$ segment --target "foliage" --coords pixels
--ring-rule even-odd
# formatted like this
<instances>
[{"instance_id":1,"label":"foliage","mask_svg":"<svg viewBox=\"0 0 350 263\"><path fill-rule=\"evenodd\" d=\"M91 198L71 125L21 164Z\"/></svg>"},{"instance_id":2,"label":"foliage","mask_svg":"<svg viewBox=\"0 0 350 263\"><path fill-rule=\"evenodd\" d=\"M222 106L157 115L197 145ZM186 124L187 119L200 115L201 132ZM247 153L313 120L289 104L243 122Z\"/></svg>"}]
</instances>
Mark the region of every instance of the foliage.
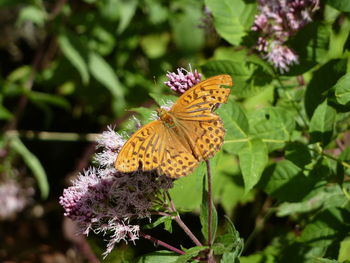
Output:
<instances>
[{"instance_id":1,"label":"foliage","mask_svg":"<svg viewBox=\"0 0 350 263\"><path fill-rule=\"evenodd\" d=\"M35 178L42 198L48 198L50 188L60 180L46 172L55 163L71 165L64 172L75 170L65 155L69 150L61 142L71 143L84 137L86 133L97 132L110 123L118 123L117 129L132 133L136 128L131 116L134 112L143 124L147 123L152 109L156 107L153 98L160 104L175 97L163 84L167 72L190 64L206 77L222 74L230 74L234 81L229 102L217 110L225 124L226 136L222 150L211 160L213 179L213 196L217 209L213 211L213 253L220 262L256 263L261 262L350 262L349 248L350 218L350 75L348 71L350 63L350 5L341 0L326 0L316 12L312 22L305 26L288 41L288 45L300 56L299 64L293 65L287 73L281 74L253 48L258 35L250 30L257 10L257 2L248 0L220 1L103 0L59 1L0 1L4 14L2 28L4 41L0 41L2 56L0 75L0 119L4 127L0 140L2 147L0 169L3 174L11 174L12 170L20 168ZM203 163L191 175L176 180L170 194L179 213L194 212L196 224L202 223L196 232L204 244L208 237L207 224L207 190L203 176L207 172ZM151 248L140 256L124 259L120 253L112 253L106 260L113 262L191 262L209 247L191 246L181 255ZM152 222L144 230L153 229L154 233L163 228L173 234L172 215L152 218ZM63 150L42 150L31 141L45 143L52 142L60 144ZM52 155L55 160L50 163L39 162L45 155ZM182 236L176 236L172 243L182 245ZM212 12L208 15L204 11L204 5ZM229 219L223 219L223 214L229 215ZM76 154L73 159L83 158Z\"/></svg>"}]
</instances>

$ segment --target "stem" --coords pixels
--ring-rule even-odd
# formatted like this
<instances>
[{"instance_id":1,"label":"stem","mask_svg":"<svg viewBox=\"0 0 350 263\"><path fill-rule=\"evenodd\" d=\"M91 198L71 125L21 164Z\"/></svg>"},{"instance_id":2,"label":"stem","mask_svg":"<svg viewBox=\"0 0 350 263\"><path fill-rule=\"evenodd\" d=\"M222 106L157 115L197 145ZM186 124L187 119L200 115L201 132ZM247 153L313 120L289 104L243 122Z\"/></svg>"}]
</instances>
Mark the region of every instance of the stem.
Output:
<instances>
[{"instance_id":1,"label":"stem","mask_svg":"<svg viewBox=\"0 0 350 263\"><path fill-rule=\"evenodd\" d=\"M177 215L173 217L176 222L190 238L197 246L203 246L203 245L192 232L182 220L179 214L176 209L168 191L167 190L166 194L170 204L169 210L172 212L176 213Z\"/></svg>"},{"instance_id":2,"label":"stem","mask_svg":"<svg viewBox=\"0 0 350 263\"><path fill-rule=\"evenodd\" d=\"M139 234L142 237L146 239L151 241L156 244L164 247L178 254L183 255L185 254L185 252L174 247L166 243L151 236L140 231Z\"/></svg>"},{"instance_id":3,"label":"stem","mask_svg":"<svg viewBox=\"0 0 350 263\"><path fill-rule=\"evenodd\" d=\"M206 160L207 169L208 183L208 242L209 248L211 248L213 243L212 236L212 208L213 210L212 203L212 187L211 176L211 172L210 161L208 160Z\"/></svg>"},{"instance_id":4,"label":"stem","mask_svg":"<svg viewBox=\"0 0 350 263\"><path fill-rule=\"evenodd\" d=\"M326 157L337 162L347 168L350 168L350 164L335 157L331 155L324 152L322 148L317 150L311 148L310 150L315 152L321 155L321 156Z\"/></svg>"},{"instance_id":5,"label":"stem","mask_svg":"<svg viewBox=\"0 0 350 263\"><path fill-rule=\"evenodd\" d=\"M93 133L82 134L76 133L53 132L41 131L33 131L29 130L23 131L13 130L9 130L4 133L9 136L15 136L24 138L29 140L33 140L35 139L45 141L86 141L95 142L97 137L99 136L99 134Z\"/></svg>"}]
</instances>

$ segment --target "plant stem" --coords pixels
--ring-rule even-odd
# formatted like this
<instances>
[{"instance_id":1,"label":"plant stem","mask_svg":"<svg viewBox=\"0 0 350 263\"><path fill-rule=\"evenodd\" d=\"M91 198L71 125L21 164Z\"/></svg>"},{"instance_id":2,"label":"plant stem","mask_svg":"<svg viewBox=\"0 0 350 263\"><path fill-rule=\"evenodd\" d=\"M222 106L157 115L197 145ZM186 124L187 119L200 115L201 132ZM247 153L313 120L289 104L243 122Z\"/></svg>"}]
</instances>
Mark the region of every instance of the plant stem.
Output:
<instances>
[{"instance_id":1,"label":"plant stem","mask_svg":"<svg viewBox=\"0 0 350 263\"><path fill-rule=\"evenodd\" d=\"M183 255L185 254L185 252L174 247L166 243L151 236L140 231L139 234L142 237L146 239L151 241L156 244L164 247L178 254Z\"/></svg>"},{"instance_id":2,"label":"plant stem","mask_svg":"<svg viewBox=\"0 0 350 263\"><path fill-rule=\"evenodd\" d=\"M329 154L325 153L323 149L319 146L319 149L315 149L309 148L310 150L319 154L324 157L328 158L337 162L343 166L347 168L350 168L350 164L335 157Z\"/></svg>"},{"instance_id":3,"label":"plant stem","mask_svg":"<svg viewBox=\"0 0 350 263\"><path fill-rule=\"evenodd\" d=\"M166 192L166 194L170 204L169 210L172 212L176 213L176 216L173 217L176 222L190 238L197 246L203 246L203 245L192 232L182 220L174 205L174 204L170 196L169 192Z\"/></svg>"},{"instance_id":4,"label":"plant stem","mask_svg":"<svg viewBox=\"0 0 350 263\"><path fill-rule=\"evenodd\" d=\"M82 134L76 133L53 132L41 131L33 131L29 130L23 131L13 130L9 130L4 133L9 136L15 136L22 137L29 140L36 140L34 139L45 141L84 141L95 142L97 137L99 136L99 134L93 133Z\"/></svg>"},{"instance_id":5,"label":"plant stem","mask_svg":"<svg viewBox=\"0 0 350 263\"><path fill-rule=\"evenodd\" d=\"M208 242L209 248L211 248L213 243L212 236L212 208L213 210L212 203L212 187L211 176L211 172L210 161L208 160L206 160L207 169L208 185Z\"/></svg>"}]
</instances>

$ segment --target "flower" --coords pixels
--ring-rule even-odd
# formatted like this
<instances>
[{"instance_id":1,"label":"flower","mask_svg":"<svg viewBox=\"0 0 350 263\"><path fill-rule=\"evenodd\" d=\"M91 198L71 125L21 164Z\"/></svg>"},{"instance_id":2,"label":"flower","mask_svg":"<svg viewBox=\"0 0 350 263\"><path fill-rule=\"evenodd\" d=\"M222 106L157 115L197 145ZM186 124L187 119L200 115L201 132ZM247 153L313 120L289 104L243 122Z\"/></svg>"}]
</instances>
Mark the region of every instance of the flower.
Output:
<instances>
[{"instance_id":1,"label":"flower","mask_svg":"<svg viewBox=\"0 0 350 263\"><path fill-rule=\"evenodd\" d=\"M126 141L108 125L108 130L103 132L97 139L97 148L102 148L102 151L96 154L94 158L97 163L101 166L105 167L112 166L114 163L117 157L117 155L120 150Z\"/></svg>"},{"instance_id":2,"label":"flower","mask_svg":"<svg viewBox=\"0 0 350 263\"><path fill-rule=\"evenodd\" d=\"M260 33L256 47L257 50L262 53L262 56L268 60L275 68L279 69L282 73L288 71L291 65L298 63L298 58L297 54L285 45L285 42L293 35L304 26L311 21L312 13L318 8L318 0L295 0L291 1L287 0L259 0L259 7L258 5L259 14L256 15L254 24L251 29L256 32Z\"/></svg>"},{"instance_id":3,"label":"flower","mask_svg":"<svg viewBox=\"0 0 350 263\"><path fill-rule=\"evenodd\" d=\"M274 67L279 69L282 73L289 70L289 66L293 65L298 63L298 57L291 49L286 46L282 45L278 42L272 42L271 44L270 42L269 50L270 50L265 57L266 57L269 62L274 65Z\"/></svg>"},{"instance_id":4,"label":"flower","mask_svg":"<svg viewBox=\"0 0 350 263\"><path fill-rule=\"evenodd\" d=\"M125 141L121 136L108 127L108 131L103 132L97 140L98 144L97 148L103 150L94 157L99 168L91 167L79 174L70 187L64 189L63 194L60 198L59 202L65 210L64 215L76 222L80 234L88 235L91 231L97 234L100 233L110 236L104 256L111 252L115 245L122 240L134 242L138 237L139 229L139 225L130 223L133 219L149 218L153 208L162 198L161 193L172 187L172 180L165 176L159 176L152 172L138 172L126 174L117 171L113 166L117 156Z\"/></svg>"},{"instance_id":5,"label":"flower","mask_svg":"<svg viewBox=\"0 0 350 263\"><path fill-rule=\"evenodd\" d=\"M178 93L178 94L182 94L187 90L195 85L201 81L202 75L195 70L193 73L190 66L190 71L187 71L187 70L183 68L179 68L177 69L177 73L173 72L168 72L166 75L169 80L165 82L164 83L174 91Z\"/></svg>"},{"instance_id":6,"label":"flower","mask_svg":"<svg viewBox=\"0 0 350 263\"><path fill-rule=\"evenodd\" d=\"M0 184L0 219L9 219L15 216L19 212L23 210L28 204L30 202L31 198L34 193L34 189L31 187L24 187L19 184L14 180L8 179Z\"/></svg>"}]
</instances>

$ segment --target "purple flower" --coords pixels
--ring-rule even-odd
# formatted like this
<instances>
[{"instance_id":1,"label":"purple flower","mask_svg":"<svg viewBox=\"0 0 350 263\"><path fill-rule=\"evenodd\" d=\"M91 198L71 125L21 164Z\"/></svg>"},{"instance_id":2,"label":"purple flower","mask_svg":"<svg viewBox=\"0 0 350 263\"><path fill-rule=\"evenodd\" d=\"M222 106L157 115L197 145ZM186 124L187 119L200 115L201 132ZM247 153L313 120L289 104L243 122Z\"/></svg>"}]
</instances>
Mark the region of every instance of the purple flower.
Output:
<instances>
[{"instance_id":1,"label":"purple flower","mask_svg":"<svg viewBox=\"0 0 350 263\"><path fill-rule=\"evenodd\" d=\"M269 49L270 50L265 57L274 67L279 69L282 73L288 71L290 66L298 63L298 57L291 49L286 46L281 45L281 44L276 41L271 43Z\"/></svg>"},{"instance_id":2,"label":"purple flower","mask_svg":"<svg viewBox=\"0 0 350 263\"><path fill-rule=\"evenodd\" d=\"M91 168L78 176L71 187L65 189L59 201L65 211L64 215L76 222L79 228L79 233L87 235L91 231L98 233L102 232L103 234L112 233L106 252L111 251L115 244L121 240L128 241L135 241L138 237L139 225L128 224L130 220L140 218L150 217L150 212L155 202L159 201L161 191L166 190L172 187L172 180L164 176L160 176L150 173L121 174L115 170L109 174L106 174L105 169L99 169Z\"/></svg>"},{"instance_id":3,"label":"purple flower","mask_svg":"<svg viewBox=\"0 0 350 263\"><path fill-rule=\"evenodd\" d=\"M195 70L193 73L191 69L188 72L186 69L182 68L177 68L177 73L173 72L168 72L167 76L169 80L165 82L164 83L174 91L178 93L178 94L182 94L187 90L195 85L201 81L202 75Z\"/></svg>"},{"instance_id":4,"label":"purple flower","mask_svg":"<svg viewBox=\"0 0 350 263\"><path fill-rule=\"evenodd\" d=\"M298 63L298 56L289 48L284 44L288 39L304 26L311 21L312 13L318 8L318 0L258 0L259 4L258 9L260 14L256 15L254 26L252 26L252 30L258 32L260 36L257 43L256 48L275 68L279 69L282 73L288 71L291 65Z\"/></svg>"},{"instance_id":5,"label":"purple flower","mask_svg":"<svg viewBox=\"0 0 350 263\"><path fill-rule=\"evenodd\" d=\"M136 172L132 174L126 174L118 172L113 166L118 153L125 141L121 136L108 127L108 131L103 132L98 139L98 148L102 149L95 159L100 168L91 167L82 173L72 182L72 186L64 190L59 202L65 210L64 215L75 221L78 226L79 233L87 235L91 232L109 235L109 239L104 257L114 248L114 245L122 240L126 241L134 241L138 239L139 225L129 223L134 219L149 218L152 210L162 199L162 192L172 188L172 180L165 176L159 176L155 173L149 172Z\"/></svg>"},{"instance_id":6,"label":"purple flower","mask_svg":"<svg viewBox=\"0 0 350 263\"><path fill-rule=\"evenodd\" d=\"M118 153L124 144L125 140L109 126L107 131L104 131L97 139L97 148L103 149L102 150L102 151L96 154L94 159L100 166L104 167L113 166L114 163L117 157Z\"/></svg>"}]
</instances>

